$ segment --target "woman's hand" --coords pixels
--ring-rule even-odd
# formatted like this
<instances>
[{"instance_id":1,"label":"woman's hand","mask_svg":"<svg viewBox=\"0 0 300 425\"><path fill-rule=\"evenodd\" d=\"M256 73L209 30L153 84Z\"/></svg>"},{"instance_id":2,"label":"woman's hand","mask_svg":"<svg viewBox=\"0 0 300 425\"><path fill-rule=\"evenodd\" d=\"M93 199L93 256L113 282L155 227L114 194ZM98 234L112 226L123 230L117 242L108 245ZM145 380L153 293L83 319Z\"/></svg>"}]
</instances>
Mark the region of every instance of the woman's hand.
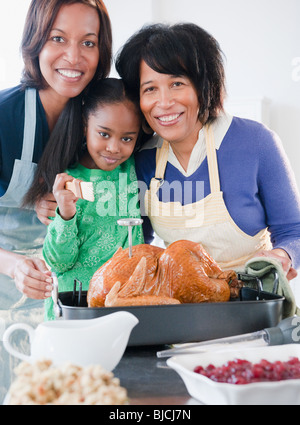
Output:
<instances>
[{"instance_id":1,"label":"woman's hand","mask_svg":"<svg viewBox=\"0 0 300 425\"><path fill-rule=\"evenodd\" d=\"M76 213L76 203L79 199L69 190L65 189L66 183L74 180L73 177L65 173L57 174L54 184L53 189L53 193L58 205L59 211L60 216L66 221L71 220Z\"/></svg>"},{"instance_id":2,"label":"woman's hand","mask_svg":"<svg viewBox=\"0 0 300 425\"><path fill-rule=\"evenodd\" d=\"M46 196L36 203L35 208L35 210L39 219L43 224L48 225L52 222L49 218L50 217L55 217L55 212L57 207L57 203L53 194L49 192Z\"/></svg>"},{"instance_id":3,"label":"woman's hand","mask_svg":"<svg viewBox=\"0 0 300 425\"><path fill-rule=\"evenodd\" d=\"M297 277L298 273L297 272L292 266L292 262L287 252L282 249L275 249L270 251L266 250L263 250L259 252L256 256L269 257L277 259L281 264L283 268L283 269L286 273L286 276L289 281Z\"/></svg>"},{"instance_id":4,"label":"woman's hand","mask_svg":"<svg viewBox=\"0 0 300 425\"><path fill-rule=\"evenodd\" d=\"M40 300L48 298L51 296L52 288L53 287L52 282L51 273L46 266L45 262L38 258L19 257L21 258L16 261L13 276L17 289L29 298L34 299Z\"/></svg>"}]
</instances>

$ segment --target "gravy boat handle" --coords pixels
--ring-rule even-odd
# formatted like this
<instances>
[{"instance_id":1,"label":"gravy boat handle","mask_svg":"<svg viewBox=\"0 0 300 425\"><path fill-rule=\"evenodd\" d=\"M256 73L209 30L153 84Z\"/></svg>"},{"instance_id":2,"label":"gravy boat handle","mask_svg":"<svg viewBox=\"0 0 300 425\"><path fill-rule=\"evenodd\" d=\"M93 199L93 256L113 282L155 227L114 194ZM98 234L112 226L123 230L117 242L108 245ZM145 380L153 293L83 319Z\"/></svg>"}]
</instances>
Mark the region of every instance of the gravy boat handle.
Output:
<instances>
[{"instance_id":1,"label":"gravy boat handle","mask_svg":"<svg viewBox=\"0 0 300 425\"><path fill-rule=\"evenodd\" d=\"M20 352L13 347L10 342L10 336L17 330L22 330L26 331L29 335L30 341L30 346L32 342L34 337L34 329L30 326L29 325L20 323L21 324L16 324L12 325L4 332L3 337L3 342L4 346L8 353L24 361L30 362L31 361L31 357L24 354Z\"/></svg>"}]
</instances>

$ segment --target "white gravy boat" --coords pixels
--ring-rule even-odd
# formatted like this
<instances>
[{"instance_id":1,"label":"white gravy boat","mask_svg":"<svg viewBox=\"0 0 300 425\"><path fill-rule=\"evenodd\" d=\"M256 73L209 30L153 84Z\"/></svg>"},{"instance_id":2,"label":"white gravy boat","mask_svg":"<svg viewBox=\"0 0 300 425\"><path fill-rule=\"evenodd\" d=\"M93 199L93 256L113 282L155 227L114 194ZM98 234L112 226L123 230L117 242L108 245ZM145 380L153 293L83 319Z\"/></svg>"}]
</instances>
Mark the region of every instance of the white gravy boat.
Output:
<instances>
[{"instance_id":1,"label":"white gravy boat","mask_svg":"<svg viewBox=\"0 0 300 425\"><path fill-rule=\"evenodd\" d=\"M38 325L35 330L30 326L26 324L15 324L9 327L4 333L3 338L3 342L6 349L10 354L20 359L31 363L38 360L47 359L52 360L53 364L57 365L69 362L83 367L86 366L99 364L108 371L112 371L117 365L121 359L127 346L130 335L132 330L139 322L137 318L129 312L121 311L98 318L87 320L61 320L46 322ZM31 355L28 356L20 352L13 347L10 342L10 337L13 332L20 329L28 332L29 336L31 351Z\"/></svg>"}]
</instances>

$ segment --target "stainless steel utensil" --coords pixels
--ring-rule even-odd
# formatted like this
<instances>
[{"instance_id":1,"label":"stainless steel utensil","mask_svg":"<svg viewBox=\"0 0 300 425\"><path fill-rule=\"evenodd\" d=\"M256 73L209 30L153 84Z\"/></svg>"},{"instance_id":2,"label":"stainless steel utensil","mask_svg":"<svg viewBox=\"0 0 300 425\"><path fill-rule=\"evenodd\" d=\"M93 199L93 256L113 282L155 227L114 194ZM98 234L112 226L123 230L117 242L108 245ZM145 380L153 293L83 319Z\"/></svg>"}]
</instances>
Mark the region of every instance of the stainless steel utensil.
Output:
<instances>
[{"instance_id":1,"label":"stainless steel utensil","mask_svg":"<svg viewBox=\"0 0 300 425\"><path fill-rule=\"evenodd\" d=\"M128 218L124 219L121 219L117 221L118 225L123 226L127 226L128 228L128 233L129 251L129 258L132 258L132 227L137 225L141 225L143 222L143 220L142 219L132 218Z\"/></svg>"},{"instance_id":2,"label":"stainless steel utensil","mask_svg":"<svg viewBox=\"0 0 300 425\"><path fill-rule=\"evenodd\" d=\"M205 351L205 348L210 346L222 344L231 344L262 341L267 346L272 346L289 344L300 343L300 317L296 316L293 316L282 321L275 327L265 329L261 331L235 336L212 340L203 342L188 344L182 347L157 352L157 357L160 358L183 354L191 354L190 348L191 349L197 348L193 352L197 351L201 352Z\"/></svg>"}]
</instances>

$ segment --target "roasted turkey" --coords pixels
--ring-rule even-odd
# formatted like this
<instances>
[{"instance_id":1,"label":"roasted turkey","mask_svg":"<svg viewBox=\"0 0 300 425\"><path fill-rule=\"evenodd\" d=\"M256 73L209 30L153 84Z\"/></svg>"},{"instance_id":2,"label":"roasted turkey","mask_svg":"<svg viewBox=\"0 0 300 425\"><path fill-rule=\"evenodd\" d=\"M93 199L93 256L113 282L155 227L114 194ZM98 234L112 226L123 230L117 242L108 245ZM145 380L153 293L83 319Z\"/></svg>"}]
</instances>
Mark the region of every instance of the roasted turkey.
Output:
<instances>
[{"instance_id":1,"label":"roasted turkey","mask_svg":"<svg viewBox=\"0 0 300 425\"><path fill-rule=\"evenodd\" d=\"M150 245L138 245L133 247L133 256L129 259L129 249L119 248L115 255L96 272L91 280L88 293L88 307L102 307L144 305L153 305L214 302L227 302L230 298L230 283L237 280L237 274L232 270L223 272L216 262L211 258L200 244L185 240L181 240L172 244L166 249Z\"/></svg>"}]
</instances>

